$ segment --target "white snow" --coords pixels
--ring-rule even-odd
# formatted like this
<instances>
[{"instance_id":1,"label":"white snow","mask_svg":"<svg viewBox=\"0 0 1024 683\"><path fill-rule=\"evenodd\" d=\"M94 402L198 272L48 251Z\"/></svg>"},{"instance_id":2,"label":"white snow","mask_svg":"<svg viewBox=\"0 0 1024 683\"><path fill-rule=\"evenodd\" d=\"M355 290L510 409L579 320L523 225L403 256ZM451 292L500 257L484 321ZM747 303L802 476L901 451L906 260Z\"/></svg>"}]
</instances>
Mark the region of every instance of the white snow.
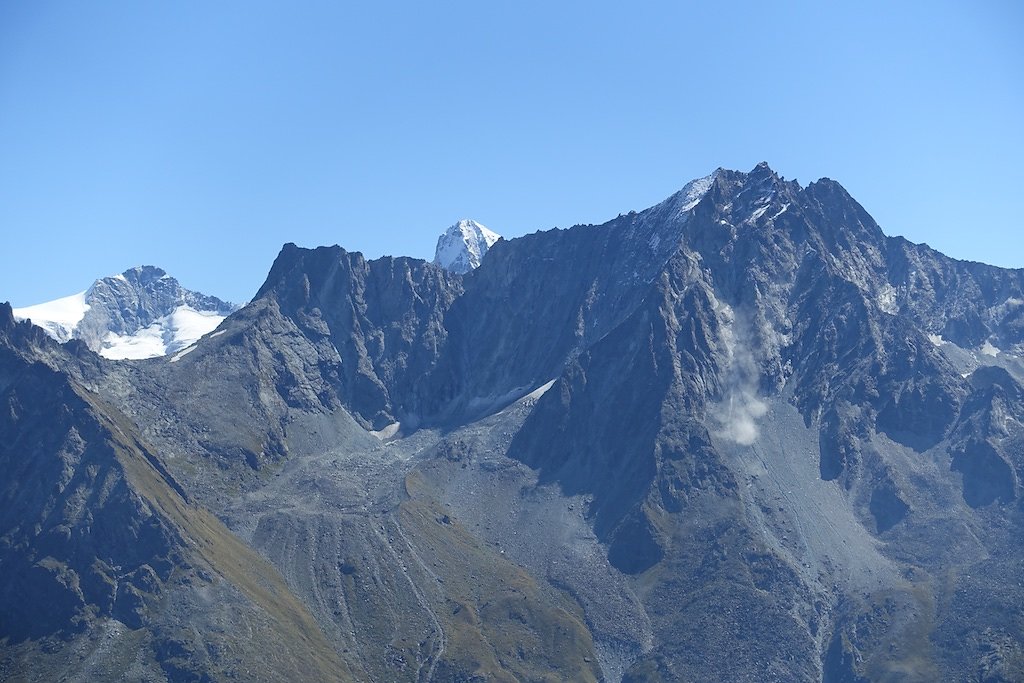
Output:
<instances>
[{"instance_id":1,"label":"white snow","mask_svg":"<svg viewBox=\"0 0 1024 683\"><path fill-rule=\"evenodd\" d=\"M170 327L173 337L173 341L168 347L168 353L192 344L203 336L215 330L226 317L213 311L198 311L187 305L183 305L175 309L170 316Z\"/></svg>"},{"instance_id":2,"label":"white snow","mask_svg":"<svg viewBox=\"0 0 1024 683\"><path fill-rule=\"evenodd\" d=\"M787 211L790 206L788 202L782 206L782 208L770 217L769 220L773 220L777 218L785 212Z\"/></svg>"},{"instance_id":3,"label":"white snow","mask_svg":"<svg viewBox=\"0 0 1024 683\"><path fill-rule=\"evenodd\" d=\"M176 305L172 299L163 306L177 306L145 328L126 334L106 333L95 350L105 357L113 359L140 359L172 354L181 351L218 327L225 317L214 311L199 311L187 305ZM115 298L129 294L133 286L123 273L98 280L88 289L82 292L45 303L14 309L14 316L20 320L29 319L57 341L63 343L82 335L81 326L86 319L91 327L97 320L102 321L107 303L96 288L103 284ZM95 337L89 337L90 348L95 345Z\"/></svg>"},{"instance_id":4,"label":"white snow","mask_svg":"<svg viewBox=\"0 0 1024 683\"><path fill-rule=\"evenodd\" d=\"M981 353L992 357L996 357L1000 353L1000 349L991 344L991 342L986 340L980 350Z\"/></svg>"},{"instance_id":5,"label":"white snow","mask_svg":"<svg viewBox=\"0 0 1024 683\"><path fill-rule=\"evenodd\" d=\"M119 335L111 331L104 337L99 353L106 358L115 360L152 358L166 354L166 345L163 338L163 328L158 320L146 328L142 329L131 335Z\"/></svg>"},{"instance_id":6,"label":"white snow","mask_svg":"<svg viewBox=\"0 0 1024 683\"><path fill-rule=\"evenodd\" d=\"M929 340L934 346L939 347L947 343L948 343L941 335L929 334L928 337Z\"/></svg>"},{"instance_id":7,"label":"white snow","mask_svg":"<svg viewBox=\"0 0 1024 683\"><path fill-rule=\"evenodd\" d=\"M473 219L462 219L452 226L439 238L436 246L434 263L448 270L460 273L465 273L479 266L488 249L501 237Z\"/></svg>"},{"instance_id":8,"label":"white snow","mask_svg":"<svg viewBox=\"0 0 1024 683\"><path fill-rule=\"evenodd\" d=\"M171 358L169 362L174 363L179 361L183 357L196 349L198 347L194 344L180 351Z\"/></svg>"},{"instance_id":9,"label":"white snow","mask_svg":"<svg viewBox=\"0 0 1024 683\"><path fill-rule=\"evenodd\" d=\"M86 290L76 294L51 301L27 307L14 309L13 314L16 319L22 320L29 319L36 325L44 329L48 334L59 342L68 341L72 336L75 329L90 308L85 302Z\"/></svg>"},{"instance_id":10,"label":"white snow","mask_svg":"<svg viewBox=\"0 0 1024 683\"><path fill-rule=\"evenodd\" d=\"M1010 297L1006 300L1005 304L1009 306L1019 306L1024 304L1024 300L1014 297Z\"/></svg>"},{"instance_id":11,"label":"white snow","mask_svg":"<svg viewBox=\"0 0 1024 683\"><path fill-rule=\"evenodd\" d=\"M751 224L757 221L769 208L770 204L767 204L761 207L760 207L754 211L748 221Z\"/></svg>"},{"instance_id":12,"label":"white snow","mask_svg":"<svg viewBox=\"0 0 1024 683\"><path fill-rule=\"evenodd\" d=\"M711 186L718 172L717 171L702 178L695 179L686 184L676 196L677 205L676 212L682 213L693 209L703 198Z\"/></svg>"},{"instance_id":13,"label":"white snow","mask_svg":"<svg viewBox=\"0 0 1024 683\"><path fill-rule=\"evenodd\" d=\"M197 311L188 305L178 306L171 314L159 318L147 327L131 335L120 335L110 332L103 340L99 354L107 358L118 360L151 358L171 354L191 346L203 336L214 330L226 317L214 312ZM181 353L172 362L185 354Z\"/></svg>"}]
</instances>

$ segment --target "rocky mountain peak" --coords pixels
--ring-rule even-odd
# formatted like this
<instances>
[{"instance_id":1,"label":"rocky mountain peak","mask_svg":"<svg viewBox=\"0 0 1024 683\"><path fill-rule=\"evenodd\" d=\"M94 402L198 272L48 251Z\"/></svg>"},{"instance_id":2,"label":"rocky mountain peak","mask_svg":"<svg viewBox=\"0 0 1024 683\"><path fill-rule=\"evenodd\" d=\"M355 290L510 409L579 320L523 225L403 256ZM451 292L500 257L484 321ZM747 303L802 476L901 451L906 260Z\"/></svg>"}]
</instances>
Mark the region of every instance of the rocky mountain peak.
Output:
<instances>
[{"instance_id":1,"label":"rocky mountain peak","mask_svg":"<svg viewBox=\"0 0 1024 683\"><path fill-rule=\"evenodd\" d=\"M119 274L98 279L85 291L52 301L14 310L14 316L19 319L30 319L60 343L79 338L91 349L109 358L146 358L164 355L186 347L203 335L211 331L228 315L239 307L214 297L187 289L162 269L150 264L128 269Z\"/></svg>"},{"instance_id":2,"label":"rocky mountain peak","mask_svg":"<svg viewBox=\"0 0 1024 683\"><path fill-rule=\"evenodd\" d=\"M760 161L752 170L749 175L766 176L778 176L770 166L767 161Z\"/></svg>"},{"instance_id":3,"label":"rocky mountain peak","mask_svg":"<svg viewBox=\"0 0 1024 683\"><path fill-rule=\"evenodd\" d=\"M501 236L479 223L471 219L462 219L450 227L438 239L433 263L453 272L464 274L478 267L487 251Z\"/></svg>"},{"instance_id":4,"label":"rocky mountain peak","mask_svg":"<svg viewBox=\"0 0 1024 683\"><path fill-rule=\"evenodd\" d=\"M121 277L128 281L145 285L161 279L172 279L165 270L156 266L148 265L141 265L129 269L121 273Z\"/></svg>"}]
</instances>

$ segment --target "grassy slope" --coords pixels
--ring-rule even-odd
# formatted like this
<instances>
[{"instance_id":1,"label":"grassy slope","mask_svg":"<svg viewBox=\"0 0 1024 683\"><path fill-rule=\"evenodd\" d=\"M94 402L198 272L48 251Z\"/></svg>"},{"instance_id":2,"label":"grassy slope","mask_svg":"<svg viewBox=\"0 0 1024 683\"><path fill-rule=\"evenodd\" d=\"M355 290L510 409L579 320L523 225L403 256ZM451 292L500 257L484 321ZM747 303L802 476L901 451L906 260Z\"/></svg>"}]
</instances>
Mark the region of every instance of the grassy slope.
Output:
<instances>
[{"instance_id":1,"label":"grassy slope","mask_svg":"<svg viewBox=\"0 0 1024 683\"><path fill-rule=\"evenodd\" d=\"M186 500L167 476L158 469L122 416L83 391L83 396L92 406L110 432L117 457L134 489L175 529L197 563L204 566L235 587L269 618L274 642L265 644L279 654L283 671L296 680L350 681L353 677L304 605L290 591L278 571L252 549L240 541L210 512Z\"/></svg>"},{"instance_id":2,"label":"grassy slope","mask_svg":"<svg viewBox=\"0 0 1024 683\"><path fill-rule=\"evenodd\" d=\"M446 634L445 650L436 674L438 680L475 675L498 681L569 681L592 682L601 679L592 639L579 605L567 598L554 605L541 591L535 579L495 550L486 546L466 530L438 504L422 477L413 472L406 479L407 499L400 506L398 519L415 546L417 558L424 568L443 578L433 598L437 603L436 613Z\"/></svg>"}]
</instances>

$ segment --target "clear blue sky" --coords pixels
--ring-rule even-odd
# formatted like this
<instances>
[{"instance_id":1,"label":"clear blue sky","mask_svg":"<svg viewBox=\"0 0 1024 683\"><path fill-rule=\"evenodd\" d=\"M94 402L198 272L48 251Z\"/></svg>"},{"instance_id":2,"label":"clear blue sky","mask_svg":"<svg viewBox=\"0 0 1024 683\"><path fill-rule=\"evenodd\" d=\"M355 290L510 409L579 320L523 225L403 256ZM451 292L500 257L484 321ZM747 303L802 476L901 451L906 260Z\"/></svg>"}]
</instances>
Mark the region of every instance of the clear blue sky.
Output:
<instances>
[{"instance_id":1,"label":"clear blue sky","mask_svg":"<svg viewBox=\"0 0 1024 683\"><path fill-rule=\"evenodd\" d=\"M473 217L505 236L608 219L624 211L645 208L719 166L747 170L765 159L782 175L807 182L826 175L840 181L890 233L926 242L953 256L1024 268L1024 3L1012 1L953 2L631 3L157 2L0 2L0 298L23 306L79 291L96 278L139 264L161 265L189 287L241 302L255 294L282 243L337 244L373 257L385 254L431 257L437 234L461 217Z\"/></svg>"}]
</instances>

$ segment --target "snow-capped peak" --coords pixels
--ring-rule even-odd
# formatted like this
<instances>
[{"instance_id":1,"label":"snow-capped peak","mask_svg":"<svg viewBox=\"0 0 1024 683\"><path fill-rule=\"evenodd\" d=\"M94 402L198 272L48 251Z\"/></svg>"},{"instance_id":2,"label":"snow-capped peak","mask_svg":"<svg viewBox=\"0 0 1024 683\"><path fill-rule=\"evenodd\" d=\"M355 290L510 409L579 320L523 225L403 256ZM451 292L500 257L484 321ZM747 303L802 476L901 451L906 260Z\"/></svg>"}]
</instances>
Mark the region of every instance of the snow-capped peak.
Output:
<instances>
[{"instance_id":1,"label":"snow-capped peak","mask_svg":"<svg viewBox=\"0 0 1024 683\"><path fill-rule=\"evenodd\" d=\"M439 237L435 253L434 263L450 271L463 274L479 266L488 249L502 237L472 219L463 219L450 227Z\"/></svg>"},{"instance_id":2,"label":"snow-capped peak","mask_svg":"<svg viewBox=\"0 0 1024 683\"><path fill-rule=\"evenodd\" d=\"M142 266L126 270L120 274L96 280L86 291L46 303L14 309L16 319L29 319L59 342L80 339L99 354L112 359L136 359L162 356L179 351L215 329L226 316L238 308L234 305L184 288L163 270L152 266Z\"/></svg>"}]
</instances>

